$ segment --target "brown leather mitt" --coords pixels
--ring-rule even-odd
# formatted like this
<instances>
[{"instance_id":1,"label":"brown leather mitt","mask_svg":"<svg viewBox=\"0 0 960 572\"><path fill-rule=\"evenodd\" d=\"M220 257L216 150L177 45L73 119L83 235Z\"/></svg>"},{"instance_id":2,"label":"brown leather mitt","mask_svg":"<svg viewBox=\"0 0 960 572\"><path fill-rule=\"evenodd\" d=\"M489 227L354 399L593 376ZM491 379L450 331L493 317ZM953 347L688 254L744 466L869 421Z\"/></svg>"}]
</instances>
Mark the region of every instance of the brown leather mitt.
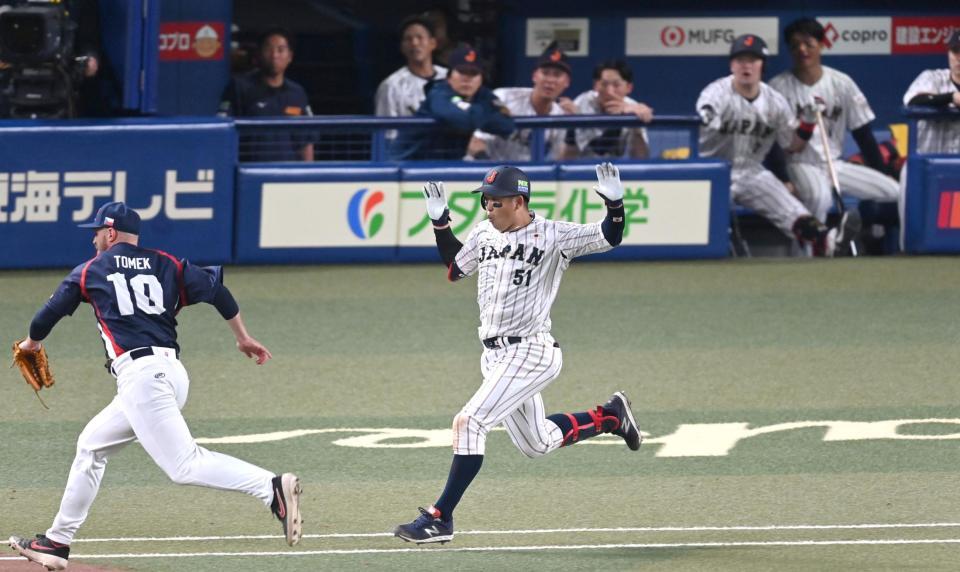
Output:
<instances>
[{"instance_id":1,"label":"brown leather mitt","mask_svg":"<svg viewBox=\"0 0 960 572\"><path fill-rule=\"evenodd\" d=\"M28 384L37 392L44 388L48 388L54 385L54 376L50 370L48 357L46 352L42 345L38 350L24 350L20 348L21 340L13 343L13 362L11 366L15 365L19 366L21 373Z\"/></svg>"}]
</instances>

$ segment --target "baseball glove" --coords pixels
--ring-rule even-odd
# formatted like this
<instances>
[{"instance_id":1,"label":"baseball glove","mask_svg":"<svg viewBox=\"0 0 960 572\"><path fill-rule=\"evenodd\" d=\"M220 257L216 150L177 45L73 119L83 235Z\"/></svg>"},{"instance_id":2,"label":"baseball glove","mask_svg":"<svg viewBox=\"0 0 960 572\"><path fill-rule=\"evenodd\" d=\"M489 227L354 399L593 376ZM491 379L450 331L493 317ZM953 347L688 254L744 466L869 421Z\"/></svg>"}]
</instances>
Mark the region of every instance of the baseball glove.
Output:
<instances>
[{"instance_id":1,"label":"baseball glove","mask_svg":"<svg viewBox=\"0 0 960 572\"><path fill-rule=\"evenodd\" d=\"M13 343L13 362L11 366L15 365L19 366L21 373L28 384L32 387L39 397L39 391L44 388L48 388L54 385L54 378L49 366L49 361L46 351L42 346L36 350L24 350L19 347L22 340Z\"/></svg>"}]
</instances>

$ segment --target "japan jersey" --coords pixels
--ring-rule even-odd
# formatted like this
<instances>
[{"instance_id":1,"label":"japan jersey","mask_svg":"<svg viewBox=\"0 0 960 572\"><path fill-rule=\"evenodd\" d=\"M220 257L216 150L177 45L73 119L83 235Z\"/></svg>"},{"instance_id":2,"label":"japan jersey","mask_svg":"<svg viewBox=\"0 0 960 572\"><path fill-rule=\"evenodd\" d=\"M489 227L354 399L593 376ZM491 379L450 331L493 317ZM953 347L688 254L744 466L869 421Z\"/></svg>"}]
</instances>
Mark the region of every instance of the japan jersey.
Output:
<instances>
[{"instance_id":1,"label":"japan jersey","mask_svg":"<svg viewBox=\"0 0 960 572\"><path fill-rule=\"evenodd\" d=\"M700 153L701 157L716 157L730 161L734 170L760 166L775 140L785 149L789 147L797 124L793 111L784 98L767 84L761 82L758 97L750 101L734 90L732 74L710 83L700 94L696 106L702 121L699 140Z\"/></svg>"},{"instance_id":2,"label":"japan jersey","mask_svg":"<svg viewBox=\"0 0 960 572\"><path fill-rule=\"evenodd\" d=\"M487 150L490 160L501 161L531 161L530 141L531 135L531 129L521 129L504 138L481 131L476 131L473 135L486 142ZM517 87L511 88L498 88L493 91L494 95L503 103L513 117L524 116L537 116L531 100L533 88ZM546 147L546 157L554 159L560 158L564 147L565 129L547 129L544 136ZM552 102L549 115L565 115L564 111L557 102Z\"/></svg>"},{"instance_id":3,"label":"japan jersey","mask_svg":"<svg viewBox=\"0 0 960 572\"><path fill-rule=\"evenodd\" d=\"M853 131L873 121L875 116L866 98L854 81L846 74L826 66L822 66L822 76L815 84L809 85L802 82L789 70L778 75L770 81L770 86L777 90L789 103L795 114L799 119L803 107L814 102L816 97L823 100L826 109L822 113L824 124L827 130L830 157L835 160L842 158L846 131ZM787 155L788 161L818 164L824 163L825 157L821 136L815 133L803 150Z\"/></svg>"},{"instance_id":4,"label":"japan jersey","mask_svg":"<svg viewBox=\"0 0 960 572\"><path fill-rule=\"evenodd\" d=\"M948 119L944 120L922 120L918 122L917 143L917 152L926 153L960 154L960 121ZM918 95L925 94L935 95L958 92L958 87L951 79L950 69L924 70L912 83L903 97L903 105L908 105L911 100ZM949 108L957 109L952 103Z\"/></svg>"},{"instance_id":5,"label":"japan jersey","mask_svg":"<svg viewBox=\"0 0 960 572\"><path fill-rule=\"evenodd\" d=\"M132 349L153 346L178 349L175 316L182 307L199 302L212 302L222 285L222 270L218 267L198 267L164 252L124 243L118 243L109 249L75 268L60 285L46 304L58 315L71 315L82 301L92 306L108 358L113 359Z\"/></svg>"},{"instance_id":6,"label":"japan jersey","mask_svg":"<svg viewBox=\"0 0 960 572\"><path fill-rule=\"evenodd\" d=\"M448 71L445 67L434 65L434 75L429 78L424 78L415 74L406 66L397 70L382 81L377 90L375 97L375 115L380 116L403 117L414 115L425 98L424 88L430 81L446 79ZM396 130L390 130L386 135L391 139L396 137Z\"/></svg>"},{"instance_id":7,"label":"japan jersey","mask_svg":"<svg viewBox=\"0 0 960 572\"><path fill-rule=\"evenodd\" d=\"M622 157L626 155L630 137L634 131L639 130L643 139L647 140L646 130L642 128L619 128L603 129L595 126L594 128L576 129L576 144L580 152L580 158L597 157ZM573 101L581 114L592 115L601 115L605 114L599 100L598 92L594 90L589 90L576 97ZM634 105L638 102L628 96L624 98L626 104Z\"/></svg>"},{"instance_id":8,"label":"japan jersey","mask_svg":"<svg viewBox=\"0 0 960 572\"><path fill-rule=\"evenodd\" d=\"M603 235L601 223L583 224L549 220L535 216L530 224L515 231L500 233L487 219L474 227L455 259L455 264L465 276L478 272L478 293L477 300L480 310L479 338L484 339L497 336L528 336L540 333L549 333L551 327L550 310L557 294L562 275L575 257L608 250L613 248Z\"/></svg>"}]
</instances>

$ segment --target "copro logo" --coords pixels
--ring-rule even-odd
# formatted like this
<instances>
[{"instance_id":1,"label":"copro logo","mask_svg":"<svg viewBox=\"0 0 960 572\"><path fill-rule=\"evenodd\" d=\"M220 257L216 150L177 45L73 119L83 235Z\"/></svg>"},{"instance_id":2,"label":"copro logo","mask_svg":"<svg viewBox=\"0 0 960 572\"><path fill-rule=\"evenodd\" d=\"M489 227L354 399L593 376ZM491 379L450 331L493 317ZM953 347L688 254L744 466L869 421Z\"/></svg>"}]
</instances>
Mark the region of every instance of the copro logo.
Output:
<instances>
[{"instance_id":1,"label":"copro logo","mask_svg":"<svg viewBox=\"0 0 960 572\"><path fill-rule=\"evenodd\" d=\"M379 190L373 190L362 188L351 197L347 213L348 223L352 232L360 239L372 238L378 233L382 226L384 219L383 213L374 212L377 206L384 201L384 193Z\"/></svg>"}]
</instances>

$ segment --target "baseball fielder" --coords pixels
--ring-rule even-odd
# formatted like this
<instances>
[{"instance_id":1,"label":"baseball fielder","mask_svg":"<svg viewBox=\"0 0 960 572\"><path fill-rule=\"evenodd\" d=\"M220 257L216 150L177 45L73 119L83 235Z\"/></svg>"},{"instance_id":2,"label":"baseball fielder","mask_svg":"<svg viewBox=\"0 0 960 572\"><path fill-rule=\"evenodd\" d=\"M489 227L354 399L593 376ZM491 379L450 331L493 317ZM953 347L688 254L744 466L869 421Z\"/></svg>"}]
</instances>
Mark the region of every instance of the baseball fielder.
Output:
<instances>
[{"instance_id":1,"label":"baseball fielder","mask_svg":"<svg viewBox=\"0 0 960 572\"><path fill-rule=\"evenodd\" d=\"M871 130L871 122L876 118L866 98L854 81L846 74L821 64L821 55L825 34L823 26L814 19L804 18L792 23L783 31L793 59L793 68L778 75L770 81L770 85L784 97L799 117L806 106L820 105L830 147L825 150L820 137L813 137L804 149L787 157L787 172L796 189L801 200L819 220L824 222L833 200L826 160L828 153L833 162L841 191L862 199L890 202L898 201L899 189L896 180L883 173L885 169L878 145ZM868 166L851 163L841 160L846 130L850 130L861 150Z\"/></svg>"},{"instance_id":2,"label":"baseball fielder","mask_svg":"<svg viewBox=\"0 0 960 572\"><path fill-rule=\"evenodd\" d=\"M220 267L199 267L161 251L138 246L140 215L119 201L101 206L93 222L79 226L93 229L97 256L75 267L33 319L27 338L19 345L26 350L36 349L60 319L73 313L82 301L92 306L108 360L108 369L117 382L117 397L88 423L78 438L76 453L59 510L50 529L33 539L13 536L9 541L12 548L28 559L55 571L67 568L71 544L97 494L108 459L136 439L173 482L248 493L266 504L281 522L288 545L295 545L301 537L300 502L301 487L297 476L288 472L278 475L244 461L197 446L180 411L187 399L190 378L179 359L175 315L185 306L203 301L216 307L235 335L238 350L262 365L272 357L268 349L247 333L236 302L224 284Z\"/></svg>"},{"instance_id":3,"label":"baseball fielder","mask_svg":"<svg viewBox=\"0 0 960 572\"><path fill-rule=\"evenodd\" d=\"M397 526L394 532L401 539L419 544L450 541L454 535L452 513L482 464L487 433L501 423L518 449L529 458L537 457L605 432L621 436L632 451L640 448L641 436L625 394L619 391L595 410L546 416L541 392L559 375L563 359L559 345L551 334L550 312L562 275L575 257L608 250L621 242L624 225L623 191L617 168L608 162L597 166L597 191L607 202L607 216L601 223L583 224L545 220L527 209L531 190L529 178L518 167L500 166L490 170L477 190L488 217L471 231L464 245L452 233L443 182L430 182L424 187L428 214L433 221L438 248L451 282L473 274L478 274L479 336L484 348L481 360L482 385L453 420L453 459L446 487L437 501L410 523Z\"/></svg>"},{"instance_id":4,"label":"baseball fielder","mask_svg":"<svg viewBox=\"0 0 960 572\"><path fill-rule=\"evenodd\" d=\"M703 122L700 131L700 152L702 156L723 158L731 162L731 197L734 202L746 206L768 219L788 237L796 237L802 244L811 246L814 255L829 256L836 254L838 245L845 248L855 233L852 222L849 229L829 229L789 192L788 188L772 173L763 167L762 162L776 140L782 148L792 153L803 150L811 138L816 119L813 106L806 107L799 125L791 107L781 95L760 79L767 52L765 42L758 36L747 34L737 38L731 46L730 61L731 75L715 80L702 91L696 105ZM848 221L859 221L852 216Z\"/></svg>"}]
</instances>

